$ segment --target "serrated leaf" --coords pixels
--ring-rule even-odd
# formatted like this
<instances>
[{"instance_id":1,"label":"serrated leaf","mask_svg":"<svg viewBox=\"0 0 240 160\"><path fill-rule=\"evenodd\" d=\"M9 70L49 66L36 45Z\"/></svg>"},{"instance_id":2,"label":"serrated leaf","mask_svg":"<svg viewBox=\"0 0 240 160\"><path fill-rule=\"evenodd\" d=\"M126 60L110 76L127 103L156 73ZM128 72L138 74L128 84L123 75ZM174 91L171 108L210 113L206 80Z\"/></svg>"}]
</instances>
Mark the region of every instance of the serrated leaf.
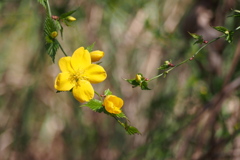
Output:
<instances>
[{"instance_id":1,"label":"serrated leaf","mask_svg":"<svg viewBox=\"0 0 240 160\"><path fill-rule=\"evenodd\" d=\"M89 50L87 51L92 52L95 44L95 41L94 43L87 47L86 46L86 50Z\"/></svg>"},{"instance_id":2,"label":"serrated leaf","mask_svg":"<svg viewBox=\"0 0 240 160\"><path fill-rule=\"evenodd\" d=\"M132 126L126 125L125 128L126 131L129 135L140 134L142 133L136 128Z\"/></svg>"},{"instance_id":3,"label":"serrated leaf","mask_svg":"<svg viewBox=\"0 0 240 160\"><path fill-rule=\"evenodd\" d=\"M59 18L62 19L63 19L71 15L78 10L76 9L74 10L73 10L63 14L61 14Z\"/></svg>"},{"instance_id":4,"label":"serrated leaf","mask_svg":"<svg viewBox=\"0 0 240 160\"><path fill-rule=\"evenodd\" d=\"M123 79L125 80L129 83L134 86L136 86L141 85L134 79Z\"/></svg>"},{"instance_id":5,"label":"serrated leaf","mask_svg":"<svg viewBox=\"0 0 240 160\"><path fill-rule=\"evenodd\" d=\"M225 34L227 34L224 32L228 31L228 29L224 27L220 26L215 26L217 27L213 27L214 29Z\"/></svg>"},{"instance_id":6,"label":"serrated leaf","mask_svg":"<svg viewBox=\"0 0 240 160\"><path fill-rule=\"evenodd\" d=\"M44 8L48 8L46 7L47 5L46 4L46 0L38 0L38 1Z\"/></svg>"},{"instance_id":7,"label":"serrated leaf","mask_svg":"<svg viewBox=\"0 0 240 160\"><path fill-rule=\"evenodd\" d=\"M116 114L114 115L118 118L124 118L128 119L126 115L122 112L118 114Z\"/></svg>"},{"instance_id":8,"label":"serrated leaf","mask_svg":"<svg viewBox=\"0 0 240 160\"><path fill-rule=\"evenodd\" d=\"M48 55L51 57L53 62L55 61L55 56L57 51L59 47L59 44L57 40L55 40L51 43L46 43L46 47Z\"/></svg>"},{"instance_id":9,"label":"serrated leaf","mask_svg":"<svg viewBox=\"0 0 240 160\"><path fill-rule=\"evenodd\" d=\"M99 112L100 113L104 111L104 107L102 106L102 102L98 100L94 99L91 100L85 104L84 104L79 107L88 107L92 110L96 112Z\"/></svg>"},{"instance_id":10,"label":"serrated leaf","mask_svg":"<svg viewBox=\"0 0 240 160\"><path fill-rule=\"evenodd\" d=\"M108 95L112 95L112 92L108 89L104 91L104 95L107 96Z\"/></svg>"},{"instance_id":11,"label":"serrated leaf","mask_svg":"<svg viewBox=\"0 0 240 160\"><path fill-rule=\"evenodd\" d=\"M48 17L45 19L44 27L44 31L45 35L50 36L52 32L59 30L58 29L55 21L52 19Z\"/></svg>"}]
</instances>

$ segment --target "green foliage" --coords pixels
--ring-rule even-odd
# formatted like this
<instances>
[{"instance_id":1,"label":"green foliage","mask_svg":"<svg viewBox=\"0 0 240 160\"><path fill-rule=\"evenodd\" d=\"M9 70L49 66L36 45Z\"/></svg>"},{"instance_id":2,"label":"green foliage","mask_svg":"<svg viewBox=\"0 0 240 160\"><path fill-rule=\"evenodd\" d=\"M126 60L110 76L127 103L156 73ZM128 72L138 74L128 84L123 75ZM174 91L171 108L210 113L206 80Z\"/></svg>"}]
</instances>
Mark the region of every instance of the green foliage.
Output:
<instances>
[{"instance_id":1,"label":"green foliage","mask_svg":"<svg viewBox=\"0 0 240 160\"><path fill-rule=\"evenodd\" d=\"M112 95L112 92L108 89L104 91L104 95L107 96L108 95Z\"/></svg>"},{"instance_id":2,"label":"green foliage","mask_svg":"<svg viewBox=\"0 0 240 160\"><path fill-rule=\"evenodd\" d=\"M196 44L202 44L204 41L202 36L195 33L193 33L187 32L195 39L197 40L193 43Z\"/></svg>"},{"instance_id":3,"label":"green foliage","mask_svg":"<svg viewBox=\"0 0 240 160\"><path fill-rule=\"evenodd\" d=\"M100 112L99 113L103 112L103 109L102 102L98 100L94 99L91 100L85 104L84 104L79 107L88 107L92 110L96 112Z\"/></svg>"},{"instance_id":4,"label":"green foliage","mask_svg":"<svg viewBox=\"0 0 240 160\"><path fill-rule=\"evenodd\" d=\"M133 88L140 86L141 89L144 90L150 90L152 89L148 88L148 80L142 75L144 74L139 73L136 75L141 75L141 79L140 80L136 79L123 79L132 85L132 89Z\"/></svg>"},{"instance_id":5,"label":"green foliage","mask_svg":"<svg viewBox=\"0 0 240 160\"><path fill-rule=\"evenodd\" d=\"M94 43L87 47L86 46L86 50L89 50L87 51L92 52L95 44L95 41Z\"/></svg>"},{"instance_id":6,"label":"green foliage","mask_svg":"<svg viewBox=\"0 0 240 160\"><path fill-rule=\"evenodd\" d=\"M66 13L61 14L59 18L62 19L64 19L71 15L77 11L77 9L70 11Z\"/></svg>"},{"instance_id":7,"label":"green foliage","mask_svg":"<svg viewBox=\"0 0 240 160\"><path fill-rule=\"evenodd\" d=\"M141 134L141 132L136 128L132 126L125 124L125 129L128 134L131 135L137 134Z\"/></svg>"},{"instance_id":8,"label":"green foliage","mask_svg":"<svg viewBox=\"0 0 240 160\"><path fill-rule=\"evenodd\" d=\"M58 49L60 45L58 41L55 39L50 43L46 43L46 46L45 44L47 51L48 55L51 57L53 62L55 62L55 56Z\"/></svg>"},{"instance_id":9,"label":"green foliage","mask_svg":"<svg viewBox=\"0 0 240 160\"><path fill-rule=\"evenodd\" d=\"M38 0L38 1L46 10L47 7L46 0Z\"/></svg>"},{"instance_id":10,"label":"green foliage","mask_svg":"<svg viewBox=\"0 0 240 160\"><path fill-rule=\"evenodd\" d=\"M214 28L214 29L222 33L224 33L225 37L225 40L229 43L231 43L233 39L233 37L234 31L230 31L226 28L221 26L217 26L212 28Z\"/></svg>"}]
</instances>

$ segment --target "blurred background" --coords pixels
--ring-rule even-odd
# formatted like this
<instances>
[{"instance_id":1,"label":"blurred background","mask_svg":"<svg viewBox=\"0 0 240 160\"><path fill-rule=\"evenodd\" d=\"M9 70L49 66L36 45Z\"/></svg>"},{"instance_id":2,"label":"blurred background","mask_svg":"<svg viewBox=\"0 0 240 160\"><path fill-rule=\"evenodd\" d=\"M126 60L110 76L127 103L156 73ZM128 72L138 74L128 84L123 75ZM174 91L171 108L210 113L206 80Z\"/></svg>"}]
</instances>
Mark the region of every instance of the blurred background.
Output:
<instances>
[{"instance_id":1,"label":"blurred background","mask_svg":"<svg viewBox=\"0 0 240 160\"><path fill-rule=\"evenodd\" d=\"M107 70L108 78L102 83L94 85L95 89L100 93L109 88L116 95L123 98L125 102L123 109L133 125L141 131L142 135L129 136L113 118L103 114L96 113L87 108L80 108L80 103L73 98L72 94L68 92L56 93L53 86L55 78L59 72L57 61L64 56L60 49L57 53L56 63L52 63L51 59L46 53L44 40L43 25L46 14L44 8L35 0L0 0L0 7L0 132L0 160L164 160L240 160L240 89L240 44L238 31L234 36L233 43L229 44L223 40L219 40L200 52L194 60L175 69L165 78L160 78L149 83L150 91L143 91L138 88L133 88L122 78L131 79L139 72L149 78L161 73L156 69L165 61L171 59L174 65L192 56L201 47L194 44L187 32L197 33L203 36L208 41L221 35L210 26L224 26L231 30L240 25L240 18L227 17L232 14L231 9L240 9L240 0L234 0L119 0L49 0L54 16L79 8L77 12L72 15L78 19L70 27L64 26L63 41L59 35L58 39L69 56L80 46L88 46L95 42L95 49L103 50L105 54L101 65Z\"/></svg>"}]
</instances>

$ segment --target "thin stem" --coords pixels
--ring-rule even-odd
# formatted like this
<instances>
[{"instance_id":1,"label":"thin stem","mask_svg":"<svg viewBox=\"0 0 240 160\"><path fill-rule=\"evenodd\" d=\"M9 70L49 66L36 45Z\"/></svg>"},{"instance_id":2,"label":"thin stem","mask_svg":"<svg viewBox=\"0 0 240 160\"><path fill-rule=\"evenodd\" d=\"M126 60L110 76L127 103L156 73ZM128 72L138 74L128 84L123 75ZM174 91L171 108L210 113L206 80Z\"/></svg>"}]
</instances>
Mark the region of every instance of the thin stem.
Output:
<instances>
[{"instance_id":1,"label":"thin stem","mask_svg":"<svg viewBox=\"0 0 240 160\"><path fill-rule=\"evenodd\" d=\"M63 49L60 43L59 42L59 46L65 56L68 56Z\"/></svg>"},{"instance_id":2,"label":"thin stem","mask_svg":"<svg viewBox=\"0 0 240 160\"><path fill-rule=\"evenodd\" d=\"M102 102L102 98L98 92L94 91L94 92L101 100Z\"/></svg>"},{"instance_id":3,"label":"thin stem","mask_svg":"<svg viewBox=\"0 0 240 160\"><path fill-rule=\"evenodd\" d=\"M148 80L149 81L151 81L164 75L164 74L168 74L169 72L177 67L178 67L183 64L189 61L191 59L187 59L183 61L171 68L166 71L165 72L158 75ZM202 47L197 50L198 51L194 53L192 57L193 58L204 48L212 43L225 36L224 34L210 41L206 44L202 46Z\"/></svg>"},{"instance_id":4,"label":"thin stem","mask_svg":"<svg viewBox=\"0 0 240 160\"><path fill-rule=\"evenodd\" d=\"M50 7L49 2L50 1L46 0L47 9L49 17L51 17L52 16Z\"/></svg>"}]
</instances>

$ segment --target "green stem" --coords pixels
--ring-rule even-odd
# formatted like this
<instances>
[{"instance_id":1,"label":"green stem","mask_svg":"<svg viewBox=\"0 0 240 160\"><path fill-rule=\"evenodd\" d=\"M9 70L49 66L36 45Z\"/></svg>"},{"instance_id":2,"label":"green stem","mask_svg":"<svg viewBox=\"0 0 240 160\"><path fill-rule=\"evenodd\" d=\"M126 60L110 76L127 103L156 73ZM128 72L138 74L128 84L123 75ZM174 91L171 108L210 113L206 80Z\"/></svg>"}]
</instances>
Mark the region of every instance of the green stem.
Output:
<instances>
[{"instance_id":1,"label":"green stem","mask_svg":"<svg viewBox=\"0 0 240 160\"><path fill-rule=\"evenodd\" d=\"M191 59L187 59L183 61L171 68L166 71L165 72L158 75L148 80L149 81L151 81L162 76L162 75L167 74L172 70L189 61ZM197 50L198 51L194 53L192 57L193 58L203 49L207 46L221 38L225 36L224 34L210 41L206 44L202 46L202 47Z\"/></svg>"},{"instance_id":2,"label":"green stem","mask_svg":"<svg viewBox=\"0 0 240 160\"><path fill-rule=\"evenodd\" d=\"M94 91L94 92L100 99L102 102L102 98L98 92Z\"/></svg>"},{"instance_id":3,"label":"green stem","mask_svg":"<svg viewBox=\"0 0 240 160\"><path fill-rule=\"evenodd\" d=\"M49 2L50 1L46 0L47 9L49 17L51 17L52 16L50 7Z\"/></svg>"},{"instance_id":4,"label":"green stem","mask_svg":"<svg viewBox=\"0 0 240 160\"><path fill-rule=\"evenodd\" d=\"M63 49L60 43L59 42L59 46L65 56L68 56Z\"/></svg>"}]
</instances>

